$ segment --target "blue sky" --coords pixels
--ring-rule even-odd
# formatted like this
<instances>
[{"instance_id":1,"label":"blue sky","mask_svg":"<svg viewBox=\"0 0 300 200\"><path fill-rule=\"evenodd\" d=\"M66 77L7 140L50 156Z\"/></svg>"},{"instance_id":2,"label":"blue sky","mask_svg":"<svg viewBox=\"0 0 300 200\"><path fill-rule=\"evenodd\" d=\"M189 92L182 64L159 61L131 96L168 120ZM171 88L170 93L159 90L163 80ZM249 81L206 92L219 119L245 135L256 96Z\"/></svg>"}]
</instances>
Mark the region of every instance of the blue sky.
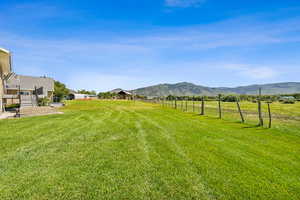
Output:
<instances>
[{"instance_id":1,"label":"blue sky","mask_svg":"<svg viewBox=\"0 0 300 200\"><path fill-rule=\"evenodd\" d=\"M131 89L161 83L173 83L185 81L208 86L235 86L262 83L293 81L300 81L300 0L270 0L266 1L256 0L91 0L87 1L77 0L55 0L43 1L1 0L0 5L0 46L12 51L14 60L13 67L16 73L27 75L47 75L67 84L69 88L105 91L120 87L126 89Z\"/></svg>"}]
</instances>

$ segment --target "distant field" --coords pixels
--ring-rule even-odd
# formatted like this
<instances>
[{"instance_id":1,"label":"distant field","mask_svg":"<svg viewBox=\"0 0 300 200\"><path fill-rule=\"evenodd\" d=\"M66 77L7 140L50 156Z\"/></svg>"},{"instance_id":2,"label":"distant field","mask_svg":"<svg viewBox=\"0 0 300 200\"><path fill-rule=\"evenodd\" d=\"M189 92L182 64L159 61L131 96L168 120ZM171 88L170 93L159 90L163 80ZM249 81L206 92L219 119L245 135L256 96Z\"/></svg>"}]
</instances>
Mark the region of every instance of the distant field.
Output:
<instances>
[{"instance_id":1,"label":"distant field","mask_svg":"<svg viewBox=\"0 0 300 200\"><path fill-rule=\"evenodd\" d=\"M63 110L65 114L0 121L0 199L37 199L131 199L218 199L222 200L243 199L257 199L296 200L300 199L300 129L297 123L280 123L271 129L258 128L250 124L241 124L234 121L216 119L212 111L210 117L184 112L159 105L139 102L119 101L71 101ZM299 104L282 109L280 105L273 104L275 110L286 115L292 112L299 113ZM255 105L243 104L243 108L255 109ZM229 109L234 109L231 104L223 104Z\"/></svg>"}]
</instances>

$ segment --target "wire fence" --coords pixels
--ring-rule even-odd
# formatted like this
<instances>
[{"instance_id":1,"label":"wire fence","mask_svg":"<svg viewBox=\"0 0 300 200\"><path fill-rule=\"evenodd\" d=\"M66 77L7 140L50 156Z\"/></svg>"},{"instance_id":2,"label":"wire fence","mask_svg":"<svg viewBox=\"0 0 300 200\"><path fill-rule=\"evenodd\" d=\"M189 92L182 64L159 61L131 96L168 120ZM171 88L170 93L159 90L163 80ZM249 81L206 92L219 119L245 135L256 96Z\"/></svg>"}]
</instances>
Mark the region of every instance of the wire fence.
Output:
<instances>
[{"instance_id":1,"label":"wire fence","mask_svg":"<svg viewBox=\"0 0 300 200\"><path fill-rule=\"evenodd\" d=\"M233 121L255 125L257 125L271 128L272 124L293 123L300 124L300 103L290 104L284 104L277 102L273 103L267 102L251 102L247 101L235 102L223 102L219 100L202 101L186 100L174 100L158 99L156 100L148 100L148 102L159 104L163 107L167 108L171 108L191 113Z\"/></svg>"}]
</instances>

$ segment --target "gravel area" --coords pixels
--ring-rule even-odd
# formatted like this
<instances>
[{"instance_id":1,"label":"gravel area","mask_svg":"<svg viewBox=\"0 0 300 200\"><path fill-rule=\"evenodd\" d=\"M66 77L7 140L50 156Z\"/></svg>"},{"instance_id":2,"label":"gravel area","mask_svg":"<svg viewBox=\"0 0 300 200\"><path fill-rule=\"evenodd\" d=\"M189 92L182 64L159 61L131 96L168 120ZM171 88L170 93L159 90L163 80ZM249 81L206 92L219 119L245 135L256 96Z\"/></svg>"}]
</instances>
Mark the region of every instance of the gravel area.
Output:
<instances>
[{"instance_id":1,"label":"gravel area","mask_svg":"<svg viewBox=\"0 0 300 200\"><path fill-rule=\"evenodd\" d=\"M14 118L15 117L15 113L11 112L3 112L5 113L0 113L0 119Z\"/></svg>"},{"instance_id":2,"label":"gravel area","mask_svg":"<svg viewBox=\"0 0 300 200\"><path fill-rule=\"evenodd\" d=\"M43 106L45 107L25 107L20 109L20 115L21 117L38 116L53 114L62 114L64 113L57 110L59 109L47 106Z\"/></svg>"}]
</instances>

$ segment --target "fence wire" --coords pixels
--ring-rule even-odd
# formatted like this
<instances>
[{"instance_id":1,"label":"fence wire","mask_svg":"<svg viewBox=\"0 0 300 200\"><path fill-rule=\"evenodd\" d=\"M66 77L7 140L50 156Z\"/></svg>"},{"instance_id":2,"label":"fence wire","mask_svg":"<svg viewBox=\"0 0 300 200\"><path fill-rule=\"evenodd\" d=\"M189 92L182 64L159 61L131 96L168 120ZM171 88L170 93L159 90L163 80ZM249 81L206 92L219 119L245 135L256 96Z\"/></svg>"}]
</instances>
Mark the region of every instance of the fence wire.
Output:
<instances>
[{"instance_id":1,"label":"fence wire","mask_svg":"<svg viewBox=\"0 0 300 200\"><path fill-rule=\"evenodd\" d=\"M270 104L272 124L293 123L300 124L300 103L290 104L284 104L278 102ZM184 100L178 101L172 100L151 100L147 102L150 102L162 105L162 107L175 109L190 113L201 114L202 102L200 101ZM259 121L258 104L256 103L244 101L239 102L242 115L245 121L245 123L250 124L257 125ZM221 118L232 121L243 122L240 112L239 113L237 102L221 102ZM211 117L219 118L220 116L219 101L204 101L204 115ZM262 117L264 121L264 127L269 125L270 116L268 110L268 102L262 102Z\"/></svg>"}]
</instances>

